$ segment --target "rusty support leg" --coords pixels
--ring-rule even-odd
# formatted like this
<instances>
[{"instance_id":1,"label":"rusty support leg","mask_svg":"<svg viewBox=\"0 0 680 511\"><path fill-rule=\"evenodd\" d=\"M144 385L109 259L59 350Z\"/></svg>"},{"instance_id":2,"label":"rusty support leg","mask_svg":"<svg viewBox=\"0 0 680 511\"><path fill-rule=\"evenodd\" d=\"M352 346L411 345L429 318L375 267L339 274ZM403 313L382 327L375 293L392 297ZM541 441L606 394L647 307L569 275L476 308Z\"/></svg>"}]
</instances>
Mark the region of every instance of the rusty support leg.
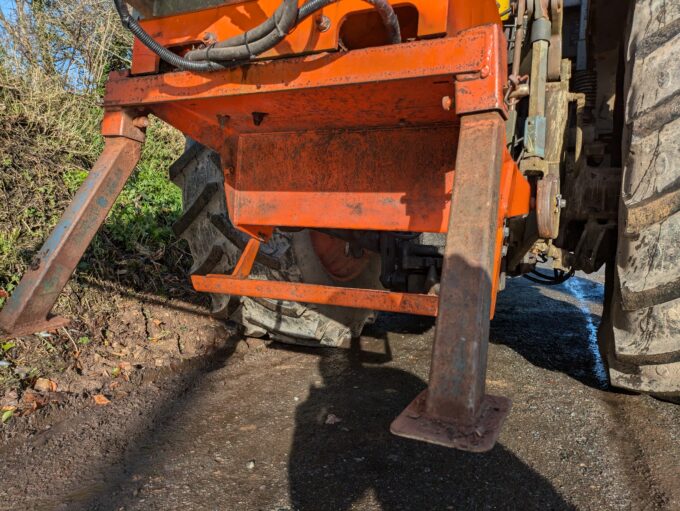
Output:
<instances>
[{"instance_id":1,"label":"rusty support leg","mask_svg":"<svg viewBox=\"0 0 680 511\"><path fill-rule=\"evenodd\" d=\"M493 273L503 146L504 121L498 113L481 113L462 117L456 165L456 170L443 270L429 385L392 424L391 429L394 434L450 447L477 452L489 451L494 445L511 404L506 398L485 395L485 383Z\"/></svg>"},{"instance_id":2,"label":"rusty support leg","mask_svg":"<svg viewBox=\"0 0 680 511\"><path fill-rule=\"evenodd\" d=\"M86 249L109 212L140 157L142 142L139 138L142 132L137 130L136 140L123 136L107 137L103 152L50 236L33 260L30 267L0 313L0 328L8 336L19 336L37 332L54 330L68 323L67 319L60 317L50 317L50 311ZM129 127L133 132L135 127Z\"/></svg>"}]
</instances>

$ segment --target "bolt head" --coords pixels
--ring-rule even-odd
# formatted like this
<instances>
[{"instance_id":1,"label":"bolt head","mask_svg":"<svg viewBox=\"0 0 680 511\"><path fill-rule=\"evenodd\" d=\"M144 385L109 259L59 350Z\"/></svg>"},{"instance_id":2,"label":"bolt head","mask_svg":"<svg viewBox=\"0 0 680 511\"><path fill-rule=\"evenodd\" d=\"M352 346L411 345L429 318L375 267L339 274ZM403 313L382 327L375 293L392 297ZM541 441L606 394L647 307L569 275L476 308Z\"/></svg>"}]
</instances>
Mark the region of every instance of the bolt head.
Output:
<instances>
[{"instance_id":1,"label":"bolt head","mask_svg":"<svg viewBox=\"0 0 680 511\"><path fill-rule=\"evenodd\" d=\"M449 96L444 96L442 99L442 106L445 111L449 111L452 109L453 105L453 99Z\"/></svg>"},{"instance_id":2,"label":"bolt head","mask_svg":"<svg viewBox=\"0 0 680 511\"><path fill-rule=\"evenodd\" d=\"M217 39L215 34L210 32L206 32L201 38L202 42L206 45L211 45L217 42Z\"/></svg>"},{"instance_id":3,"label":"bolt head","mask_svg":"<svg viewBox=\"0 0 680 511\"><path fill-rule=\"evenodd\" d=\"M325 32L329 30L330 29L332 24L331 20L327 16L323 15L316 17L316 24L317 30L321 32Z\"/></svg>"}]
</instances>

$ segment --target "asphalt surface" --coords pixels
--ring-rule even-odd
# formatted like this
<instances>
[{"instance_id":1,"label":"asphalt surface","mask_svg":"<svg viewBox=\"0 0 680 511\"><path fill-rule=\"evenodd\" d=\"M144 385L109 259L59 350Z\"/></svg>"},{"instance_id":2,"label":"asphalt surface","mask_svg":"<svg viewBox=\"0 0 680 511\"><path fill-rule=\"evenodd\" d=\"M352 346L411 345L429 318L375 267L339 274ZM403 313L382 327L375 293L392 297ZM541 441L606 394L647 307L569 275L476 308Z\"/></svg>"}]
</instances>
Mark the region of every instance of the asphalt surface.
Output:
<instances>
[{"instance_id":1,"label":"asphalt surface","mask_svg":"<svg viewBox=\"0 0 680 511\"><path fill-rule=\"evenodd\" d=\"M529 509L640 510L680 510L680 406L608 390L595 340L603 290L600 278L577 278L552 289L515 279L501 296L492 326L488 378L488 392L510 397L514 404L496 447L487 454L471 454L394 437L389 432L390 421L426 386L433 330L430 320L385 314L351 348L334 350L295 349L280 345L231 339L218 353L163 373L154 373L104 407L73 404L34 421L32 434L15 438L0 450L0 509L175 510L199 509L284 511Z\"/></svg>"}]
</instances>

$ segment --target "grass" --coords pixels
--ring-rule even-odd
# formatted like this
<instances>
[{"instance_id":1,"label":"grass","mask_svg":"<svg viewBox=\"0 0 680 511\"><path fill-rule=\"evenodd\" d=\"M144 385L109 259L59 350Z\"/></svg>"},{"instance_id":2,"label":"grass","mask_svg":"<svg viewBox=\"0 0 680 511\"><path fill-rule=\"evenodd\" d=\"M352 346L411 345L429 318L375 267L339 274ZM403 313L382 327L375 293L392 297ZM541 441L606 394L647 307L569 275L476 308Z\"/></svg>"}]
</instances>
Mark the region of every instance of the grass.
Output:
<instances>
[{"instance_id":1,"label":"grass","mask_svg":"<svg viewBox=\"0 0 680 511\"><path fill-rule=\"evenodd\" d=\"M55 226L102 150L103 140L99 132L103 87L108 71L128 64L130 37L121 27L109 0L53 0L48 3L10 2L24 14L7 17L11 9L0 12L0 204L0 289L12 293L37 251ZM185 281L189 262L184 245L173 237L171 226L181 212L181 192L167 178L167 168L183 151L184 139L180 133L152 117L141 160L59 300L57 310L75 319L71 333L45 338L37 336L20 339L0 346L0 360L11 361L12 367L0 368L0 389L23 384L37 374L50 374L68 367L67 359L73 354L72 337L79 349L96 350L105 343L107 318L112 314L117 290L126 287L162 295L175 292L171 285ZM28 367L28 376L17 376L17 367ZM0 296L0 308L6 300Z\"/></svg>"},{"instance_id":2,"label":"grass","mask_svg":"<svg viewBox=\"0 0 680 511\"><path fill-rule=\"evenodd\" d=\"M107 239L123 250L136 251L141 248L144 253L156 253L164 250L174 241L171 226L182 212L181 191L167 179L167 168L181 152L181 139L159 120L153 119L151 124L140 163L117 200L106 222L104 229ZM73 195L88 175L83 169L71 169L64 173L63 182Z\"/></svg>"}]
</instances>

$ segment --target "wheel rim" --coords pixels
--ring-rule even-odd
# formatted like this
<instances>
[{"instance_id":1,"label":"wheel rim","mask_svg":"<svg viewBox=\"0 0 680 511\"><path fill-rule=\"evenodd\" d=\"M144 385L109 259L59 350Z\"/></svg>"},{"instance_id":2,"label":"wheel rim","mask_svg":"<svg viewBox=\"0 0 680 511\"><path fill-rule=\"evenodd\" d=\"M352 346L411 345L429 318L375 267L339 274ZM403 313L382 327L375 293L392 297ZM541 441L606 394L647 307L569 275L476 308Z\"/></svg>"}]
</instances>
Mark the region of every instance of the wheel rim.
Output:
<instances>
[{"instance_id":1,"label":"wheel rim","mask_svg":"<svg viewBox=\"0 0 680 511\"><path fill-rule=\"evenodd\" d=\"M310 231L310 237L313 248L321 263L325 270L332 279L339 282L348 282L358 277L366 268L370 261L369 255L365 253L359 258L347 253L347 242L337 238L315 231Z\"/></svg>"}]
</instances>

